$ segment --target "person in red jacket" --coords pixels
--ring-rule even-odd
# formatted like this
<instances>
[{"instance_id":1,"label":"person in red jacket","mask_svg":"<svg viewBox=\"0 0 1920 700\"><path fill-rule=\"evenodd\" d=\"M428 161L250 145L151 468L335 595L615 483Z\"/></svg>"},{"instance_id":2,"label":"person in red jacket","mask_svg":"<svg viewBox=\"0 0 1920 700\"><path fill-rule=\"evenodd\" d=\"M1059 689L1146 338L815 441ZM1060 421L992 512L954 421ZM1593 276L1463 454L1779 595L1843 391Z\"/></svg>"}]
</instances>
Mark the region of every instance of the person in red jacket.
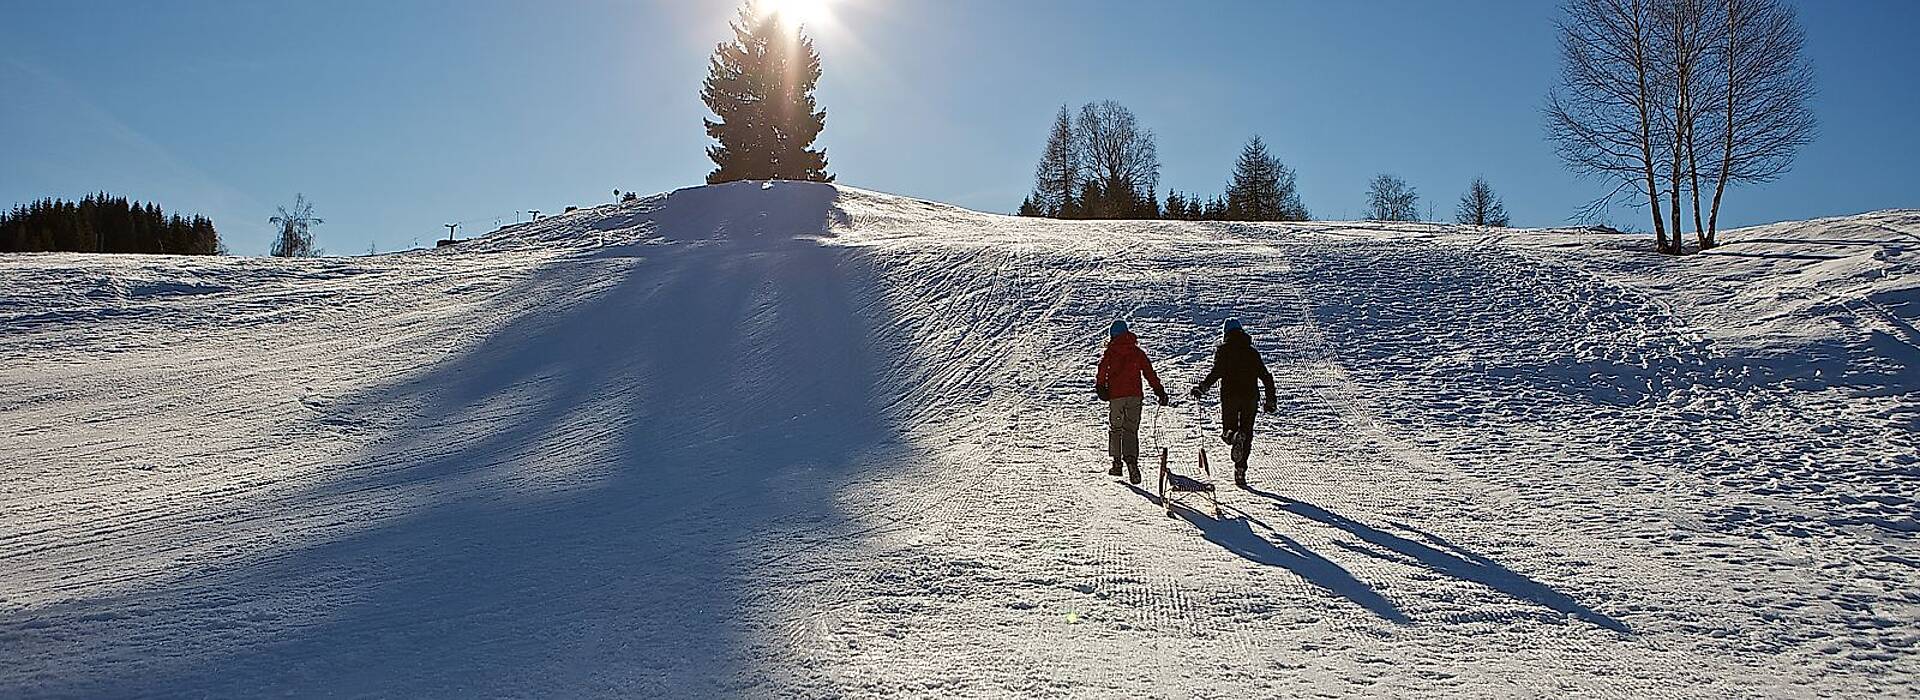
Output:
<instances>
[{"instance_id":1,"label":"person in red jacket","mask_svg":"<svg viewBox=\"0 0 1920 700\"><path fill-rule=\"evenodd\" d=\"M1109 414L1108 452L1113 462L1108 475L1119 476L1124 463L1130 483L1140 484L1138 434L1144 402L1142 375L1154 391L1161 406L1170 405L1169 398L1145 353L1137 346L1137 339L1124 320L1116 320L1111 327L1109 342L1098 365L1095 390L1098 397L1108 402Z\"/></svg>"}]
</instances>

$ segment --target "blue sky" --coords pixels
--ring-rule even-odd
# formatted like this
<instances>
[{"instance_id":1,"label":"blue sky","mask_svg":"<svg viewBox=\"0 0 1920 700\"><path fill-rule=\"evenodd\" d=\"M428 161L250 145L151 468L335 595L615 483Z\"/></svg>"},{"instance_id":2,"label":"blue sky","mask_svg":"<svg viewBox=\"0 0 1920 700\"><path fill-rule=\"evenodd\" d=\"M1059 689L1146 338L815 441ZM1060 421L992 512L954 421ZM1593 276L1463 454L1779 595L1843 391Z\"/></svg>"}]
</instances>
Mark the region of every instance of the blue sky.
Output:
<instances>
[{"instance_id":1,"label":"blue sky","mask_svg":"<svg viewBox=\"0 0 1920 700\"><path fill-rule=\"evenodd\" d=\"M734 2L718 0L171 0L167 2L0 0L0 205L106 190L213 217L236 254L264 253L272 209L304 191L328 222L315 231L330 252L351 254L429 244L449 221L467 221L462 235L481 233L526 211L608 201L614 187L648 193L699 184L708 169L698 89L710 48L724 38ZM818 95L830 118L822 143L842 183L1008 212L1026 192L1053 113L1061 104L1113 98L1131 107L1158 135L1165 187L1217 193L1244 139L1258 132L1299 175L1303 199L1317 219L1357 216L1367 179L1383 170L1403 176L1443 218L1473 175L1487 175L1519 225L1556 225L1604 187L1568 175L1542 139L1538 108L1557 71L1553 2L1141 2L1078 0L836 0L833 21L814 30L826 67ZM1821 136L1782 181L1730 194L1725 217L1736 225L1920 205L1920 87L1919 1L1804 2L1799 7L1821 83ZM1610 217L1616 225L1645 227L1641 213L1623 209Z\"/></svg>"}]
</instances>

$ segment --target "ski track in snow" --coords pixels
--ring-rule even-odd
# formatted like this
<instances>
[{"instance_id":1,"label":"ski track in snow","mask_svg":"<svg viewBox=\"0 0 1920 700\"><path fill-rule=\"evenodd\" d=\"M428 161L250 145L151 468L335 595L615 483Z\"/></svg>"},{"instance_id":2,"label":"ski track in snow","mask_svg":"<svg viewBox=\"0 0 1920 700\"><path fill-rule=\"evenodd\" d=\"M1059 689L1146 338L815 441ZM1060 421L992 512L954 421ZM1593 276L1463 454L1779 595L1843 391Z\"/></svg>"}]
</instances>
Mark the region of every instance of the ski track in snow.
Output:
<instances>
[{"instance_id":1,"label":"ski track in snow","mask_svg":"<svg viewBox=\"0 0 1920 700\"><path fill-rule=\"evenodd\" d=\"M0 257L0 454L0 697L494 696L1472 696L1691 697L1915 694L1920 633L1920 522L1912 265L1920 212L1890 212L1729 232L1730 246L1677 264L1620 250L1620 238L1574 231L1477 232L1463 227L1338 222L1264 225L1018 220L841 187L741 182L580 211L443 251L311 261L38 255ZM1106 475L1104 412L1088 386L1108 322L1127 316L1179 405L1147 409L1142 446L1189 474L1200 446L1226 467L1213 401L1187 401L1225 317L1244 320L1278 380L1279 414L1260 418L1249 491L1222 490L1222 520L1183 507L1165 517L1148 473L1138 489Z\"/></svg>"}]
</instances>

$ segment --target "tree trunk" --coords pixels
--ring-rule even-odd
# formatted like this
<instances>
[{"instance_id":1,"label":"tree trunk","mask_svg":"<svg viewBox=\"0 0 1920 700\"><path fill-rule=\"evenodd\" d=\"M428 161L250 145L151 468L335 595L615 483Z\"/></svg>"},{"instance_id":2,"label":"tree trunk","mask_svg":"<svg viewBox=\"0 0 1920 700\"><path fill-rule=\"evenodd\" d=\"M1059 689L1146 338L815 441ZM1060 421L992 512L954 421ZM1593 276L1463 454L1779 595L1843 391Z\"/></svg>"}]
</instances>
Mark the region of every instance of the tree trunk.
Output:
<instances>
[{"instance_id":1,"label":"tree trunk","mask_svg":"<svg viewBox=\"0 0 1920 700\"><path fill-rule=\"evenodd\" d=\"M1672 135L1669 189L1672 255L1684 254L1681 208L1685 133L1691 120L1686 109L1688 86L1688 63L1691 59L1686 30L1686 10L1681 6L1672 10L1674 41L1671 59L1674 63L1675 79L1672 113Z\"/></svg>"},{"instance_id":2,"label":"tree trunk","mask_svg":"<svg viewBox=\"0 0 1920 700\"><path fill-rule=\"evenodd\" d=\"M1730 178L1735 140L1736 95L1740 84L1736 61L1737 51L1739 14L1742 10L1742 2L1738 0L1726 0L1725 14L1727 22L1724 52L1726 76L1724 90L1726 94L1723 151L1720 171L1716 179L1714 195L1711 203L1706 240L1717 245L1718 215L1726 188Z\"/></svg>"},{"instance_id":3,"label":"tree trunk","mask_svg":"<svg viewBox=\"0 0 1920 700\"><path fill-rule=\"evenodd\" d=\"M1682 101L1685 106L1687 117L1683 142L1685 146L1687 157L1687 172L1690 185L1690 196L1696 236L1701 251L1713 247L1713 243L1705 231L1701 214L1699 167L1697 154L1696 133L1697 116L1692 90L1694 86L1698 59L1702 56L1695 47L1700 37L1696 36L1688 45L1690 52L1686 57L1682 83ZM1703 31L1702 18L1696 16L1691 18L1691 23L1696 32ZM1690 12L1699 12L1697 5L1689 5Z\"/></svg>"},{"instance_id":4,"label":"tree trunk","mask_svg":"<svg viewBox=\"0 0 1920 700\"><path fill-rule=\"evenodd\" d=\"M1659 252L1667 252L1668 247L1666 231L1660 212L1659 192L1656 182L1656 166L1652 152L1651 115L1647 73L1648 68L1646 30L1644 25L1634 26L1635 36L1634 66L1638 90L1638 110L1640 133L1639 143L1641 150L1644 179L1657 241L1656 248Z\"/></svg>"},{"instance_id":5,"label":"tree trunk","mask_svg":"<svg viewBox=\"0 0 1920 700\"><path fill-rule=\"evenodd\" d=\"M1699 169L1696 146L1693 133L1690 128L1687 143L1689 159L1688 173L1689 172L1692 208L1696 234L1701 250L1706 250L1715 246L1715 242L1704 226L1702 214Z\"/></svg>"}]
</instances>

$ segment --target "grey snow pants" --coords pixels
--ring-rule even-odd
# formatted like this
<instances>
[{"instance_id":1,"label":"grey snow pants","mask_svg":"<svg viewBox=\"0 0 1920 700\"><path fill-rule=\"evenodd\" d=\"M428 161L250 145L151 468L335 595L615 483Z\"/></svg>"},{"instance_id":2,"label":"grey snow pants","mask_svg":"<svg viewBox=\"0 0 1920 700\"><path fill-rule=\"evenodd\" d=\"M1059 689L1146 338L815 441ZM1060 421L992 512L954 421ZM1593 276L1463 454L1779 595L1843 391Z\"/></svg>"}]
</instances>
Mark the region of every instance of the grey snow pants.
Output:
<instances>
[{"instance_id":1,"label":"grey snow pants","mask_svg":"<svg viewBox=\"0 0 1920 700\"><path fill-rule=\"evenodd\" d=\"M1144 397L1134 396L1113 399L1109 401L1109 415L1108 452L1110 457L1131 464L1138 464L1139 444L1138 433L1142 417Z\"/></svg>"}]
</instances>

